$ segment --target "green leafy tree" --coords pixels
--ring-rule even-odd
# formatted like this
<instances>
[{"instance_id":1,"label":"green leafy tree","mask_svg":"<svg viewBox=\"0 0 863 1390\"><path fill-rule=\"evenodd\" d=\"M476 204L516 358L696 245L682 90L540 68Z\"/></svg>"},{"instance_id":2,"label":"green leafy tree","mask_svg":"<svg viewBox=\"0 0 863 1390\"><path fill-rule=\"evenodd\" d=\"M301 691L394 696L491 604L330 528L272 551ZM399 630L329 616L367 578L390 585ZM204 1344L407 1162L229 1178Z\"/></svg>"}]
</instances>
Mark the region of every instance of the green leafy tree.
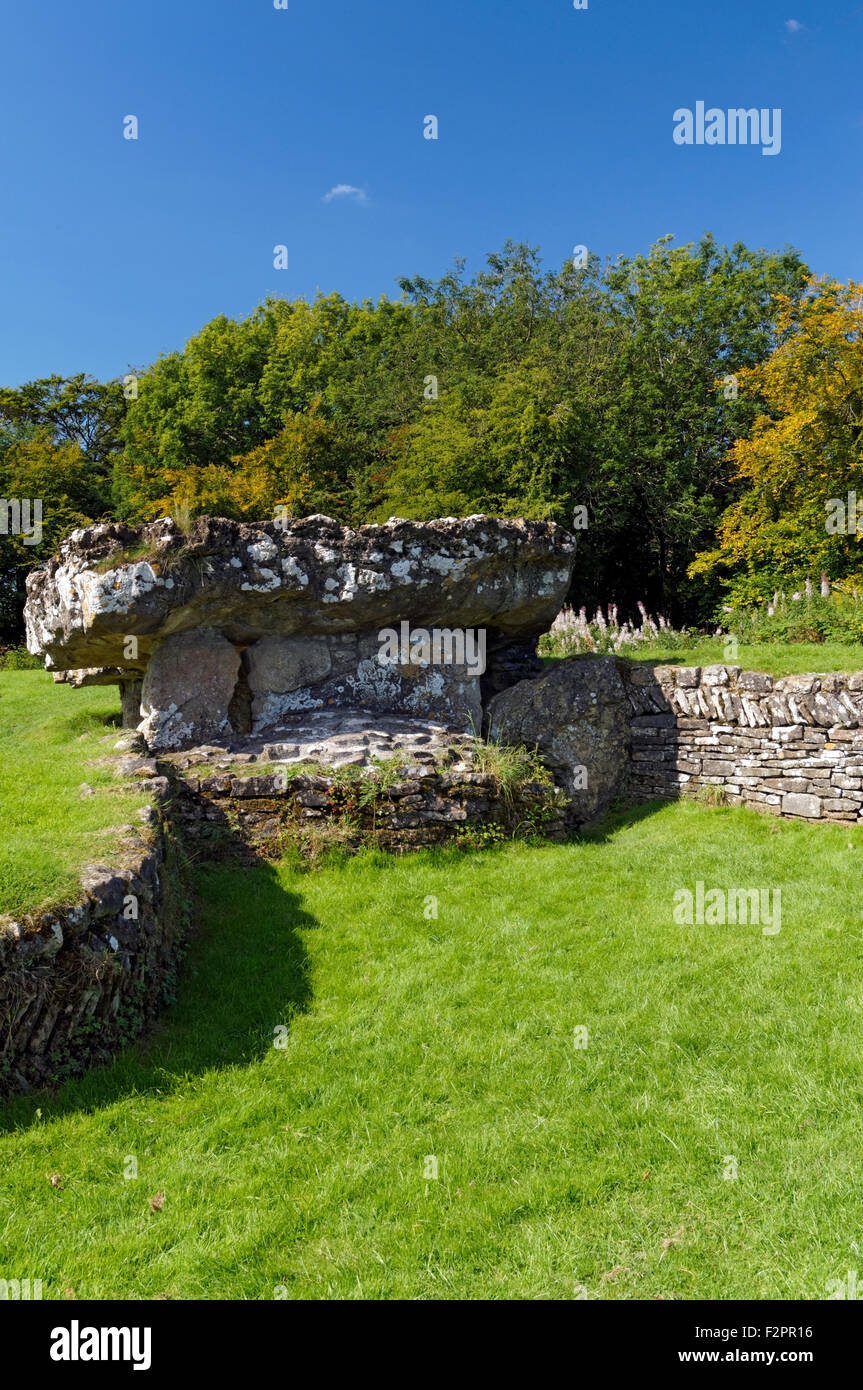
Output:
<instances>
[{"instance_id":1,"label":"green leafy tree","mask_svg":"<svg viewBox=\"0 0 863 1390\"><path fill-rule=\"evenodd\" d=\"M572 597L591 605L614 598L626 613L640 598L678 622L710 615L722 590L716 572L689 570L695 555L712 545L717 521L744 486L731 463L730 448L751 426L761 406L754 396L722 386L767 358L776 345L777 295L797 303L808 275L797 254L720 247L707 235L697 244L675 248L666 237L643 256L544 270L535 247L509 242L471 277L461 261L436 282L420 276L399 280L401 298L351 304L335 293L308 302L270 298L240 321L218 316L184 346L138 373L137 398L126 402L119 384L55 378L0 394L0 423L19 434L45 430L53 447L74 443L90 466L87 497L74 502L81 514L139 521L173 510L182 518L208 511L248 517L279 504L323 510L354 524L395 514L420 517L477 512L548 517L570 525L576 508L586 508L588 528L581 532Z\"/></svg>"}]
</instances>

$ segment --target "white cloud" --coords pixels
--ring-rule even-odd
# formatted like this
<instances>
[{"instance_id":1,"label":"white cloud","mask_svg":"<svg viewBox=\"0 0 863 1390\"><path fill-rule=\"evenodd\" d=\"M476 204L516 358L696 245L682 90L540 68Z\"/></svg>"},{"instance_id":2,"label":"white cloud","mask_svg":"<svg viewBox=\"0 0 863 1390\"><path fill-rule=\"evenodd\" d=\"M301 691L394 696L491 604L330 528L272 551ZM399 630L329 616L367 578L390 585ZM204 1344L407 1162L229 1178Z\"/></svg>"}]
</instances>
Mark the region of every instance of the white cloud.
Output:
<instances>
[{"instance_id":1,"label":"white cloud","mask_svg":"<svg viewBox=\"0 0 863 1390\"><path fill-rule=\"evenodd\" d=\"M347 184L338 184L322 197L324 202L330 202L338 198L353 197L359 202L364 202L368 200L364 189Z\"/></svg>"},{"instance_id":2,"label":"white cloud","mask_svg":"<svg viewBox=\"0 0 863 1390\"><path fill-rule=\"evenodd\" d=\"M788 19L785 23L786 31L792 34L798 33L803 31L805 27L801 22L795 19Z\"/></svg>"}]
</instances>

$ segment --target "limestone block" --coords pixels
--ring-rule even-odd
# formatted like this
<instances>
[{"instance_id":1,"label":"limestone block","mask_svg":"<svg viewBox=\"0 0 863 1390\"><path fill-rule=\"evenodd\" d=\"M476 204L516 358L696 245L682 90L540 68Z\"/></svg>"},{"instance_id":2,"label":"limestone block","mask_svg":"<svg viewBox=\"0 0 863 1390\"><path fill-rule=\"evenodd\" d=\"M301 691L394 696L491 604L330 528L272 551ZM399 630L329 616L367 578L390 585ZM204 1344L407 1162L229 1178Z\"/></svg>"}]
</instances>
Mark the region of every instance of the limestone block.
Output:
<instances>
[{"instance_id":1,"label":"limestone block","mask_svg":"<svg viewBox=\"0 0 863 1390\"><path fill-rule=\"evenodd\" d=\"M788 793L782 796L781 809L783 814L814 819L820 818L822 814L822 801L819 796L803 794Z\"/></svg>"},{"instance_id":2,"label":"limestone block","mask_svg":"<svg viewBox=\"0 0 863 1390\"><path fill-rule=\"evenodd\" d=\"M520 743L536 748L571 801L570 819L581 824L599 817L625 783L630 747L630 719L624 687L613 657L578 657L558 662L538 680L522 682L492 699L489 710L491 736L508 743Z\"/></svg>"},{"instance_id":3,"label":"limestone block","mask_svg":"<svg viewBox=\"0 0 863 1390\"><path fill-rule=\"evenodd\" d=\"M228 710L237 681L240 664L239 652L224 636L208 628L166 637L153 654L144 679L141 697L142 720L139 730L152 750L170 749L226 738L230 733Z\"/></svg>"}]
</instances>

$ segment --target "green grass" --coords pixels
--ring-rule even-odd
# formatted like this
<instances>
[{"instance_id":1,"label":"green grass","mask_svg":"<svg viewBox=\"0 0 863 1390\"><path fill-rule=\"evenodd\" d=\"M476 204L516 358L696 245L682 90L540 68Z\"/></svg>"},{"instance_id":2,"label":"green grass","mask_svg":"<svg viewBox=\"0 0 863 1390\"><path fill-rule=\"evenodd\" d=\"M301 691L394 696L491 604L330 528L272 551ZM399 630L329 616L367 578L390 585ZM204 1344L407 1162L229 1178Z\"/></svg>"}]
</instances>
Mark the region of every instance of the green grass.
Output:
<instances>
[{"instance_id":1,"label":"green grass","mask_svg":"<svg viewBox=\"0 0 863 1390\"><path fill-rule=\"evenodd\" d=\"M579 843L463 854L453 851L392 858L370 853L305 874L287 866L197 868L201 920L181 980L178 1001L152 1037L75 1083L0 1105L0 1278L42 1278L45 1298L244 1298L477 1298L677 1298L824 1298L828 1281L858 1266L863 1200L857 1169L863 1129L861 918L857 890L863 829L774 821L747 810L684 804L636 808ZM98 856L138 804L87 761L112 751L117 699L113 687L73 691L36 672L0 673L0 907L19 909L67 893L82 862ZM754 926L684 926L673 923L672 893L701 879L709 886L782 888L782 933L768 938ZM736 664L772 670L761 647L741 650ZM828 670L824 648L792 669ZM80 800L75 789L84 780L105 794ZM574 1029L587 1027L588 1047L575 1047ZM737 1159L737 1180L722 1177L729 1157Z\"/></svg>"},{"instance_id":2,"label":"green grass","mask_svg":"<svg viewBox=\"0 0 863 1390\"><path fill-rule=\"evenodd\" d=\"M45 1298L272 1298L282 1285L290 1298L572 1298L578 1285L593 1299L826 1297L826 1282L858 1266L863 1203L858 1164L863 1132L860 829L775 822L750 811L683 804L637 808L582 843L392 858L370 854L305 875L278 868L198 868L202 915L175 1005L154 1037L56 1094L17 1098L0 1111L0 1277L42 1277ZM675 926L671 893L698 880L720 887L782 887L782 933L766 938L756 926ZM727 1155L738 1159L737 1180L722 1178ZM578 1026L588 1027L588 1047L573 1046ZM423 1176L430 1155L438 1160L438 1180ZM429 894L437 899L437 919L424 915ZM134 1157L139 1177L123 1179ZM282 1025L287 1047L272 1045Z\"/></svg>"},{"instance_id":3,"label":"green grass","mask_svg":"<svg viewBox=\"0 0 863 1390\"><path fill-rule=\"evenodd\" d=\"M120 791L109 770L89 765L93 759L110 755L120 732L119 696L116 687L91 687L76 691L63 684L55 685L47 673L27 670L0 670L0 912L19 913L61 901L76 892L79 868L109 851L116 838L116 826L133 822L136 809L146 803L145 795ZM85 782L97 795L83 797L77 790Z\"/></svg>"},{"instance_id":4,"label":"green grass","mask_svg":"<svg viewBox=\"0 0 863 1390\"><path fill-rule=\"evenodd\" d=\"M721 664L736 665L746 670L766 672L776 677L801 673L855 672L863 669L863 644L834 642L786 642L738 643L735 657L729 656L725 638L703 637L685 646L679 641L666 645L658 643L622 647L619 655L625 659L648 663L687 666L700 666ZM543 659L547 665L563 658L561 654L544 654Z\"/></svg>"},{"instance_id":5,"label":"green grass","mask_svg":"<svg viewBox=\"0 0 863 1390\"><path fill-rule=\"evenodd\" d=\"M684 666L724 664L737 665L746 670L761 671L776 676L806 673L851 672L863 670L863 644L829 642L819 643L739 643L734 659L726 656L725 638L704 638L688 648L668 648L659 644L628 649L621 653L640 661Z\"/></svg>"}]
</instances>

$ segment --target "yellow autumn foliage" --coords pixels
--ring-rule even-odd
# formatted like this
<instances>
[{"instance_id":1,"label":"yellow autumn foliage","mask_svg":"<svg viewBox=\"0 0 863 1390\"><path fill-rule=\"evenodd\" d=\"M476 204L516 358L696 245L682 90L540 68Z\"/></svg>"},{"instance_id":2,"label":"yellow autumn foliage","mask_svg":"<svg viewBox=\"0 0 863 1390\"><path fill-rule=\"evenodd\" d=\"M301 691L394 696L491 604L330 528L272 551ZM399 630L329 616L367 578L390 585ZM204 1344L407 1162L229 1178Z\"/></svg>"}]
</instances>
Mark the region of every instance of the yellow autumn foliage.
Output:
<instances>
[{"instance_id":1,"label":"yellow autumn foliage","mask_svg":"<svg viewBox=\"0 0 863 1390\"><path fill-rule=\"evenodd\" d=\"M690 576L730 570L729 592L732 602L745 604L765 600L777 586L824 572L833 580L860 569L863 553L854 518L849 518L848 533L832 533L827 524L839 501L846 503L848 492L858 492L863 505L863 285L814 278L798 304L783 296L778 299L778 346L762 364L736 372L739 390L753 392L764 404L748 436L735 441L730 451L733 474L741 490L738 498L724 513L718 529L716 549L700 553L690 567Z\"/></svg>"},{"instance_id":2,"label":"yellow autumn foliage","mask_svg":"<svg viewBox=\"0 0 863 1390\"><path fill-rule=\"evenodd\" d=\"M166 470L165 475L171 489L151 506L153 515L172 515L183 525L192 516L206 514L253 520L259 520L275 516L277 507L286 509L280 514L293 517L303 514L304 505L313 494L325 494L332 479L328 463L335 437L334 427L320 412L320 401L316 400L308 412L287 415L282 428L275 436L245 454L232 457L232 467L213 465Z\"/></svg>"}]
</instances>

